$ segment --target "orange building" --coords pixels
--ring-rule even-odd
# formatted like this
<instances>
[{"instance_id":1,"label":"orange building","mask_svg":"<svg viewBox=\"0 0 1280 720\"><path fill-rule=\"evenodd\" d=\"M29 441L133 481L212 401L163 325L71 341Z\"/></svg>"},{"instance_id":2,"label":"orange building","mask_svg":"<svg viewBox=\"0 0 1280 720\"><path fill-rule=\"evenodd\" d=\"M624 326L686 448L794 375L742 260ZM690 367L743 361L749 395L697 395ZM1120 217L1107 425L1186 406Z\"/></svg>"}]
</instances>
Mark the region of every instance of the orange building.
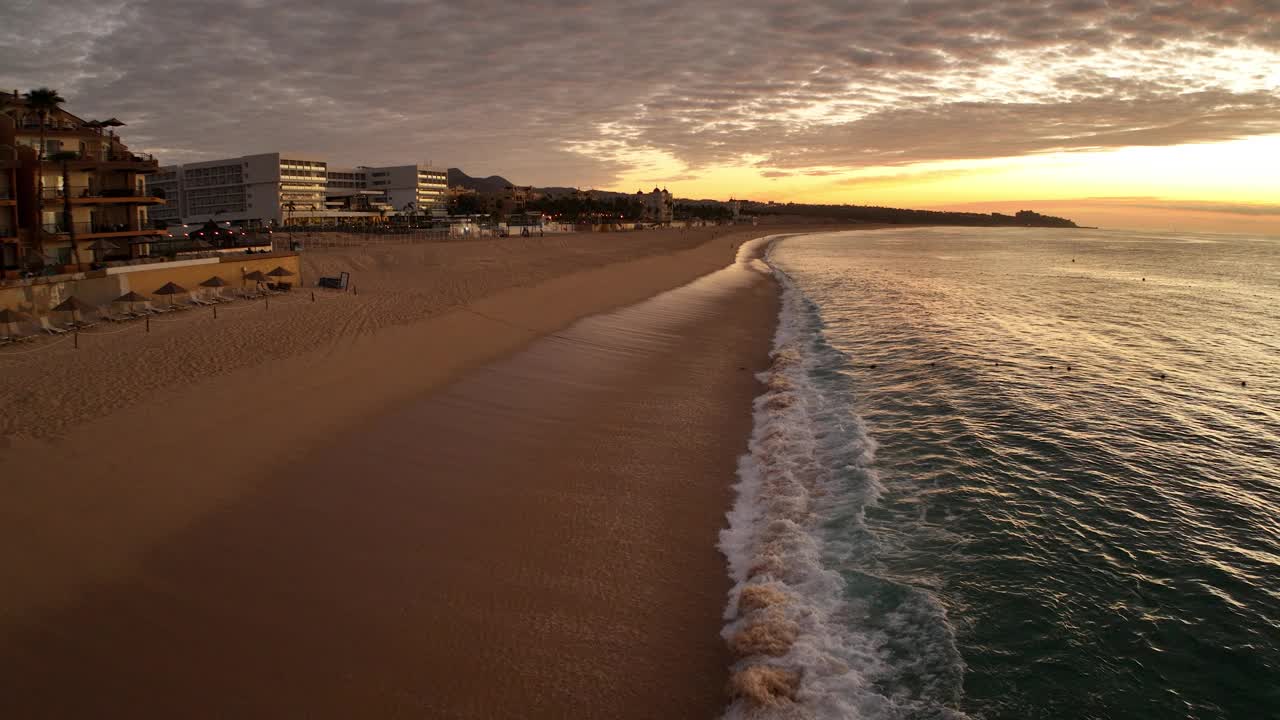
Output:
<instances>
[{"instance_id":1,"label":"orange building","mask_svg":"<svg viewBox=\"0 0 1280 720\"><path fill-rule=\"evenodd\" d=\"M149 254L150 243L165 233L151 228L147 216L147 207L165 202L148 192L143 178L159 169L153 157L131 153L113 129L124 124L114 119L106 121L85 120L59 108L49 113L43 121L15 90L13 97L4 97L0 122L0 262L4 277L15 277L22 273L72 272L87 269L95 262L135 258Z\"/></svg>"}]
</instances>

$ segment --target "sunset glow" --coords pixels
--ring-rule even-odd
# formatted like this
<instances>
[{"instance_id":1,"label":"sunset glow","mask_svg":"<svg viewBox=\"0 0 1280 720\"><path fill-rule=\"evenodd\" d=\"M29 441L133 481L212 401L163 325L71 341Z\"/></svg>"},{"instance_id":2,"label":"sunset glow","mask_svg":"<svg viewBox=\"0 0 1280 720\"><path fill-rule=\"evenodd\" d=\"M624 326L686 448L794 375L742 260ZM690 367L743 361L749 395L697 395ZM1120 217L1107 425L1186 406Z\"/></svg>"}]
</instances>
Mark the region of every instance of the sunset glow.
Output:
<instances>
[{"instance_id":1,"label":"sunset glow","mask_svg":"<svg viewBox=\"0 0 1280 720\"><path fill-rule=\"evenodd\" d=\"M1047 201L1080 209L1078 221L1140 227L1211 227L1280 234L1280 59L1275 6L1262 2L1169 4L1047 0L1013 6L969 1L821 6L752 2L604 6L583 2L467 5L376 3L357 16L302 1L243 3L233 13L200 4L123 0L110 5L79 3L81 24L52 21L68 8L28 3L0 35L5 86L56 85L90 116L101 108L125 118L135 145L171 163L285 149L322 154L339 162L423 162L463 168L472 175L500 174L520 184L627 190L664 184L682 197L978 208ZM178 36L192 26L213 30L160 63L138 51L127 18L137 17L160 36ZM14 28L50 27L49 43L90 36L83 53L42 54Z\"/></svg>"}]
</instances>

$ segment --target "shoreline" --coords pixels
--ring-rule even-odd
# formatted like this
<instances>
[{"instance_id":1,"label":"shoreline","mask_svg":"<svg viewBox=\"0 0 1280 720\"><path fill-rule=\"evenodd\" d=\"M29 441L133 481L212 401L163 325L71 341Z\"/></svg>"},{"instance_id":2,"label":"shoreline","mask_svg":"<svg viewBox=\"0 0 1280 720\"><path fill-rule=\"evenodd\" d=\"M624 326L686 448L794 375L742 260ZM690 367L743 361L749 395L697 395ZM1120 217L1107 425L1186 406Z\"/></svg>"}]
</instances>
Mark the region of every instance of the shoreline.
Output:
<instances>
[{"instance_id":1,"label":"shoreline","mask_svg":"<svg viewBox=\"0 0 1280 720\"><path fill-rule=\"evenodd\" d=\"M500 292L470 304L475 313L454 312L363 336L349 346L327 349L327 367L304 355L233 373L161 399L186 424L128 443L130 421L156 411L157 401L145 401L74 429L54 442L2 453L14 476L3 531L12 535L3 556L9 592L0 614L0 664L32 703L76 703L64 690L81 688L87 708L118 683L164 675L173 694L130 697L144 708L178 702L212 678L259 709L285 700L312 702L320 715L347 706L479 716L481 698L504 697L533 714L577 710L594 700L611 715L652 716L653 704L666 697L675 715L722 712L730 660L718 636L729 583L715 540L731 501L732 472L751 428L750 405L760 388L741 357L767 362L778 293L756 286L698 316L695 302L641 313L682 324L678 333L650 327L612 350L603 339L620 329L614 312L556 333L588 308L622 307L702 275L735 242L724 236L686 250L615 263ZM258 400L355 383L364 391L324 403L300 402L312 415L281 432L239 435L232 450L159 480L128 466L139 450L156 472L181 457L182 443L211 399L251 384ZM508 566L507 588L487 574L511 547L541 554L537 563ZM297 680L296 693L239 677L261 652L261 671ZM446 710L439 702L441 676L478 661ZM468 640L495 634L526 639L494 656L467 647ZM430 560L453 575L448 587L471 587L467 597L432 595ZM492 514L499 530L534 524L540 531L499 546L484 534ZM587 479L609 477L645 521L621 514L617 495L593 491ZM250 428L256 412L223 410L202 425ZM600 604L616 609L630 603L631 615L648 621L627 629L593 611ZM447 488L454 504L428 524L410 510L440 503ZM523 476L540 478L516 503L504 482ZM114 428L121 442L81 451L85 439ZM524 650L525 659L490 677L483 667ZM328 675L348 657L361 657L374 676L352 665L342 678ZM351 482L382 470L381 496ZM618 559L648 546L634 565L649 572L629 575ZM574 353L580 356L568 388L552 393ZM34 481L53 464L52 477L81 480L52 488ZM644 492L637 477L668 483L662 496ZM442 628L468 628L451 642L428 639ZM670 406L685 408L679 417L706 436L671 423ZM559 667L569 675L534 673L508 688L526 670ZM592 631L572 642L576 611ZM680 558L665 582L629 583L634 577L656 578ZM451 357L430 359L427 349L449 343ZM432 495L403 478L429 475ZM630 666L600 675L609 662L630 658ZM439 457L452 453L453 471L441 474ZM184 637L176 666L167 644ZM561 649L541 659L531 650L558 644ZM568 443L578 452L552 452L553 442ZM431 432L396 435L413 423ZM207 645L225 650L213 656L194 649ZM629 692L626 677L648 677ZM426 446L434 457L409 460ZM696 501L676 500L694 487ZM692 483L719 474L721 483ZM565 507L594 510L565 516ZM502 513L485 503L507 502ZM519 448L527 462L512 465Z\"/></svg>"}]
</instances>

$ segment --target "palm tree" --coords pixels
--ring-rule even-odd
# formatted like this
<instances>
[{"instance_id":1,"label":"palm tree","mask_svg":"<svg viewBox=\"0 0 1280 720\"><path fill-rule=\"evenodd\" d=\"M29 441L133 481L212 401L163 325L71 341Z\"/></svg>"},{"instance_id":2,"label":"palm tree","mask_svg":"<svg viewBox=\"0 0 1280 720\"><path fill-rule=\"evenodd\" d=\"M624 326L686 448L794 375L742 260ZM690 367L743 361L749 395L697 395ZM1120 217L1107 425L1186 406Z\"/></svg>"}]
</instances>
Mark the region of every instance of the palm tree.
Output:
<instances>
[{"instance_id":1,"label":"palm tree","mask_svg":"<svg viewBox=\"0 0 1280 720\"><path fill-rule=\"evenodd\" d=\"M46 131L48 117L66 100L60 96L57 90L44 87L30 90L23 96L28 110L35 111L40 121L40 145L38 149L38 159L43 162L46 152ZM35 233L37 238L31 250L42 257L44 252L43 227ZM43 203L43 169L37 169L37 196ZM72 245L74 251L74 241Z\"/></svg>"},{"instance_id":2,"label":"palm tree","mask_svg":"<svg viewBox=\"0 0 1280 720\"><path fill-rule=\"evenodd\" d=\"M28 91L24 96L28 109L36 112L40 122L40 138L39 159L43 160L45 156L46 144L46 129L48 117L67 101L60 96L57 90L43 87Z\"/></svg>"}]
</instances>

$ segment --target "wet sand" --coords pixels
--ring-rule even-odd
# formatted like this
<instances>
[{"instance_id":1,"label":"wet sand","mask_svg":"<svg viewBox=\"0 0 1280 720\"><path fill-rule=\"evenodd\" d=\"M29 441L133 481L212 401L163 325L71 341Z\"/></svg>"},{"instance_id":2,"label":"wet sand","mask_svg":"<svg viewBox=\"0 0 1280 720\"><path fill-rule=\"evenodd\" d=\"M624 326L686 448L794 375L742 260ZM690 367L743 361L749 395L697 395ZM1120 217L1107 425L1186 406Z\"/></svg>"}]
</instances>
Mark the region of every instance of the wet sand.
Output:
<instances>
[{"instance_id":1,"label":"wet sand","mask_svg":"<svg viewBox=\"0 0 1280 720\"><path fill-rule=\"evenodd\" d=\"M200 487L202 513L175 492L120 505L143 522L172 509L188 521L106 553L92 543L113 525L98 518L80 538L65 525L55 549L83 565L100 565L92 583L29 571L18 576L40 603L6 602L0 671L6 679L0 715L19 717L713 717L724 708L729 657L718 635L729 582L715 540L729 503L734 467L749 434L751 401L759 389L752 372L765 366L777 308L776 288L769 277L743 270L736 280L574 325L509 356L479 340L473 356L495 358L429 393L376 413L350 413L341 433L328 433L322 447L281 449L265 473L214 492ZM467 311L491 330L506 326L515 342L565 294L640 283L616 266L548 290L546 286ZM240 456L261 457L272 438L246 438ZM159 481L138 479L137 489L154 491ZM288 378L282 368L259 382ZM50 539L36 532L34 551ZM680 261L662 258L647 271ZM75 519L65 508L55 522ZM520 308L536 297L547 305Z\"/></svg>"}]
</instances>

